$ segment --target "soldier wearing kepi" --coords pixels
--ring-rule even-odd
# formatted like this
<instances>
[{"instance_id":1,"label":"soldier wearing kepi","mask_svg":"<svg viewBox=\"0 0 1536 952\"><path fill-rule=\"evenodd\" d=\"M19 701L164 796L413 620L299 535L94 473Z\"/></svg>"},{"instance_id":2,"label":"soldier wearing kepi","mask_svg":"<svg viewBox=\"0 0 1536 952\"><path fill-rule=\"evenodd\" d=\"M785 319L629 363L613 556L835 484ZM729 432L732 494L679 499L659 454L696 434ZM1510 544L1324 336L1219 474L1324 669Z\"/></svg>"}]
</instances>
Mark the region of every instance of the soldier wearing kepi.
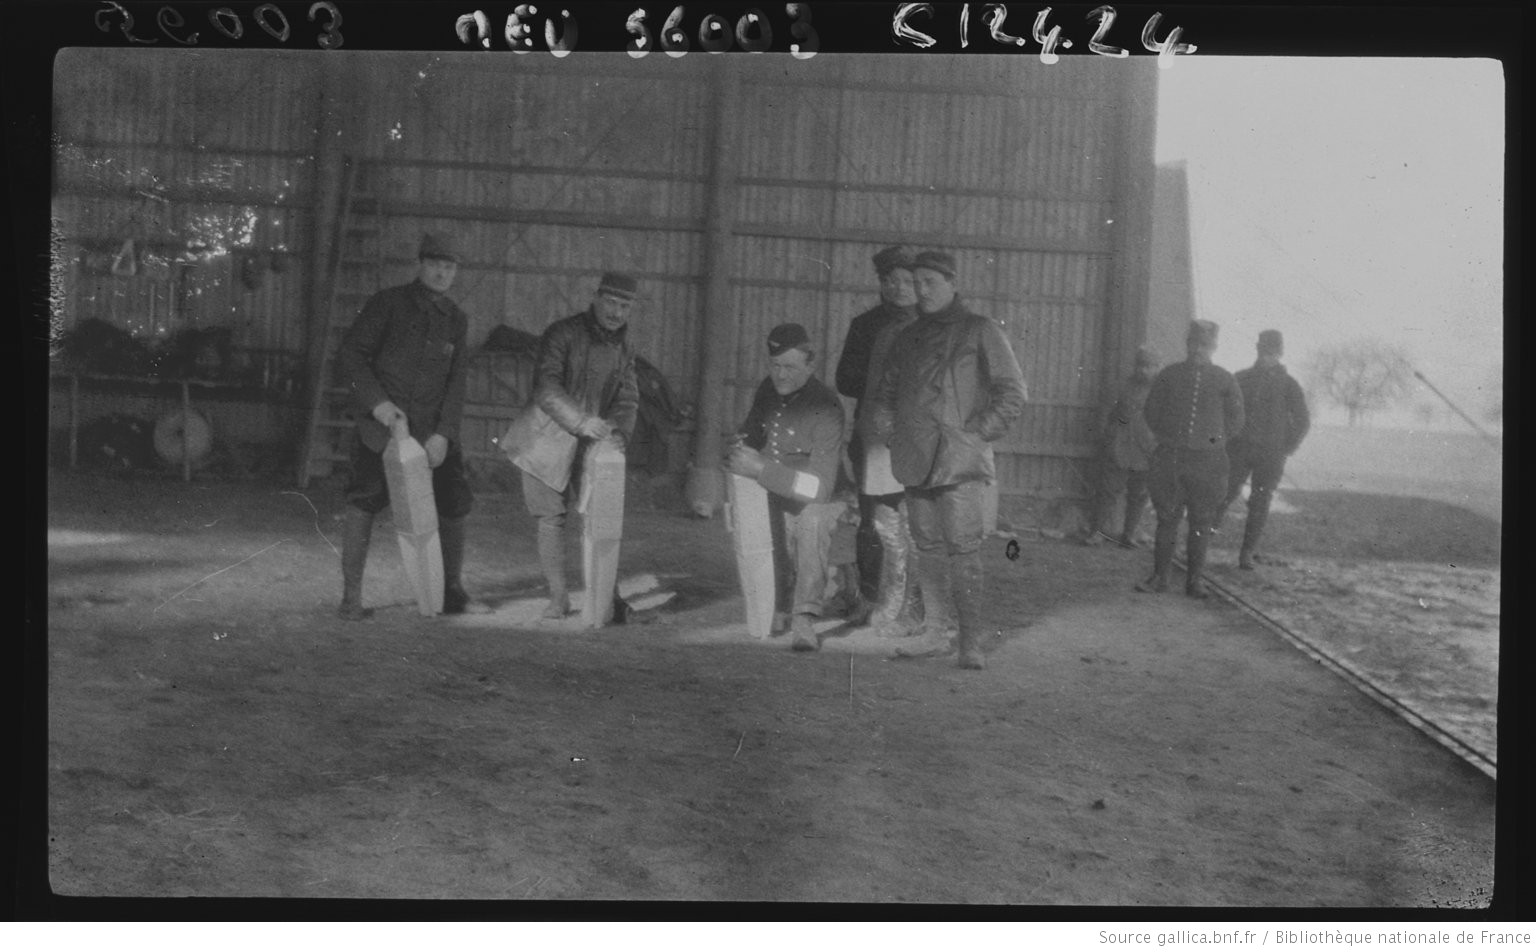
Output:
<instances>
[{"instance_id":1,"label":"soldier wearing kepi","mask_svg":"<svg viewBox=\"0 0 1536 952\"><path fill-rule=\"evenodd\" d=\"M560 429L579 438L576 451L564 457L559 473L544 473L563 488L557 489L525 469L520 473L525 505L537 522L537 551L550 596L543 618L562 619L571 611L566 577L564 532L568 507L579 491L579 464L590 441L610 440L623 449L634 432L638 399L634 353L626 335L629 315L638 291L638 281L630 275L611 272L603 274L588 309L549 325L541 337L536 367L533 401ZM613 617L616 624L626 620L627 608L615 592Z\"/></svg>"},{"instance_id":2,"label":"soldier wearing kepi","mask_svg":"<svg viewBox=\"0 0 1536 952\"><path fill-rule=\"evenodd\" d=\"M448 236L430 233L423 236L419 248L417 279L373 294L343 338L338 352L339 374L365 416L359 419L349 478L342 552L343 595L338 614L351 621L369 617L373 612L361 605L361 587L375 515L390 503L381 454L390 439L390 427L399 419L405 420L411 436L423 444L432 470L434 498L438 514L445 590L443 613L488 612L490 608L469 598L461 584L465 536L464 521L473 504L458 438L465 392L467 316L447 294L457 275L458 257Z\"/></svg>"},{"instance_id":3,"label":"soldier wearing kepi","mask_svg":"<svg viewBox=\"0 0 1536 952\"><path fill-rule=\"evenodd\" d=\"M839 394L855 399L855 428L847 446L858 491L859 522L856 545L859 585L865 616L878 600L881 610L876 612L876 623L889 623L905 605L907 552L909 547L901 492L870 492L866 479L866 453L872 437L872 393L878 383L893 335L916 318L916 299L911 270L913 255L905 246L890 246L875 254L872 260L879 282L880 303L851 319L834 377Z\"/></svg>"},{"instance_id":4,"label":"soldier wearing kepi","mask_svg":"<svg viewBox=\"0 0 1536 952\"><path fill-rule=\"evenodd\" d=\"M1205 320L1191 323L1186 342L1187 358L1164 369L1153 382L1144 409L1145 418L1157 440L1149 473L1149 488L1157 517L1152 576L1135 586L1139 592L1161 592L1167 590L1180 522L1188 515L1186 551L1186 594L1198 598L1208 597L1203 575L1210 535L1226 491L1228 471L1227 441L1244 427L1243 396L1231 374L1210 362L1217 345L1218 325Z\"/></svg>"},{"instance_id":5,"label":"soldier wearing kepi","mask_svg":"<svg viewBox=\"0 0 1536 952\"><path fill-rule=\"evenodd\" d=\"M1228 445L1230 471L1225 500L1217 519L1218 523L1241 493L1244 483L1251 479L1244 532L1239 554L1239 569L1252 570L1256 561L1263 561L1256 551L1287 457L1296 451L1309 430L1310 418L1302 388L1280 362L1283 352L1283 339L1279 330L1264 330L1258 337L1256 364L1234 374L1244 401L1246 426Z\"/></svg>"},{"instance_id":6,"label":"soldier wearing kepi","mask_svg":"<svg viewBox=\"0 0 1536 952\"><path fill-rule=\"evenodd\" d=\"M1097 471L1088 527L1082 541L1086 545L1096 545L1109 536L1103 531L1116 499L1123 491L1125 499L1122 526L1117 542L1125 548L1136 548L1135 534L1148 500L1147 480L1151 453L1155 445L1155 438L1145 421L1144 407L1158 364L1156 356L1148 346L1137 349L1133 371L1115 402L1104 417Z\"/></svg>"},{"instance_id":7,"label":"soldier wearing kepi","mask_svg":"<svg viewBox=\"0 0 1536 952\"><path fill-rule=\"evenodd\" d=\"M777 613L789 613L793 650L814 651L819 647L812 623L822 612L832 534L839 507L831 504L843 446L844 412L835 393L814 375L814 352L806 328L795 322L775 326L766 340L771 363L769 375L759 386L725 465L730 472L756 480L768 493L777 584Z\"/></svg>"},{"instance_id":8,"label":"soldier wearing kepi","mask_svg":"<svg viewBox=\"0 0 1536 952\"><path fill-rule=\"evenodd\" d=\"M909 525L916 550L914 563L925 614L914 645L896 651L901 657L948 654L957 633L961 668L982 668L981 629L983 510L986 481L996 476L991 443L1001 438L1022 412L1027 398L1024 377L1008 339L997 322L967 310L956 292L957 267L952 255L931 249L915 256L913 269L919 318L896 336L881 382L876 409L876 432L888 440L893 476L905 486Z\"/></svg>"}]
</instances>

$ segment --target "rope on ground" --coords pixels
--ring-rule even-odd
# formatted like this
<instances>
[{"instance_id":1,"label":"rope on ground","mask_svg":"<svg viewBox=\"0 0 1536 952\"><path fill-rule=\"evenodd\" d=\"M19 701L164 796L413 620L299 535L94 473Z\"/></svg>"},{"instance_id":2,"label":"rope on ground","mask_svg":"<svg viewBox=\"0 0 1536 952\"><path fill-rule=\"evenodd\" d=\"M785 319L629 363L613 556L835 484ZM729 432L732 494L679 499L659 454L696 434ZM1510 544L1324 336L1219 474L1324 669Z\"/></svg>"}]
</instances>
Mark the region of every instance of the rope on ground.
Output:
<instances>
[{"instance_id":1,"label":"rope on ground","mask_svg":"<svg viewBox=\"0 0 1536 952\"><path fill-rule=\"evenodd\" d=\"M165 600L152 610L152 616L162 607L204 582L258 556L283 543L292 540L286 539L281 539L233 564L203 577Z\"/></svg>"}]
</instances>

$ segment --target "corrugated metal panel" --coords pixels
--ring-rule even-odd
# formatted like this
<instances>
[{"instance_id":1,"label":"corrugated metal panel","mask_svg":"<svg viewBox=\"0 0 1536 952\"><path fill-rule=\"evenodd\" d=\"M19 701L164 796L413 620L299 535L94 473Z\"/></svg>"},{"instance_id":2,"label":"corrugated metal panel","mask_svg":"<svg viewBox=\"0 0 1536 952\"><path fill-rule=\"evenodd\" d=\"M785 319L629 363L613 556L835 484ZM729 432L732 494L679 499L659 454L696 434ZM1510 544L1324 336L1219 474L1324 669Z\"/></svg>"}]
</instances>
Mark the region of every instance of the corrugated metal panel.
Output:
<instances>
[{"instance_id":1,"label":"corrugated metal panel","mask_svg":"<svg viewBox=\"0 0 1536 952\"><path fill-rule=\"evenodd\" d=\"M731 315L701 315L712 78L721 59L476 57L471 54L382 54L325 65L332 114L345 132L337 149L384 161L372 185L393 204L435 207L390 215L383 243L391 281L409 279L421 229L451 229L467 251L456 294L472 318L471 344L502 322L534 332L585 305L600 270L633 269L645 283L631 332L638 348L691 400L701 320L724 320L733 328L732 426L764 369L760 342L773 323L794 318L809 326L822 351L822 376L830 378L850 318L877 300L869 255L899 236L959 246L962 295L1003 324L1018 346L1035 401L1004 446L1004 489L1039 488L1070 475L1061 460L1011 452L1060 451L1081 439L1099 381L1112 258L1119 63L1070 57L1048 67L1033 56L740 58L729 61L747 77L740 91ZM250 244L304 251L317 164L312 155L319 98L314 58L206 51L179 58L89 53L111 68L59 70L60 137L107 147L60 152L60 184L121 191L125 197L59 200L61 228L76 234L118 235L129 221L184 235L215 222L229 234L248 226ZM302 342L304 270L295 269L235 295L242 318L282 347ZM229 193L183 215L130 193L170 184ZM126 295L79 281L68 298L132 310ZM270 195L282 214L258 209L257 195ZM972 40L989 43L976 17Z\"/></svg>"}]
</instances>

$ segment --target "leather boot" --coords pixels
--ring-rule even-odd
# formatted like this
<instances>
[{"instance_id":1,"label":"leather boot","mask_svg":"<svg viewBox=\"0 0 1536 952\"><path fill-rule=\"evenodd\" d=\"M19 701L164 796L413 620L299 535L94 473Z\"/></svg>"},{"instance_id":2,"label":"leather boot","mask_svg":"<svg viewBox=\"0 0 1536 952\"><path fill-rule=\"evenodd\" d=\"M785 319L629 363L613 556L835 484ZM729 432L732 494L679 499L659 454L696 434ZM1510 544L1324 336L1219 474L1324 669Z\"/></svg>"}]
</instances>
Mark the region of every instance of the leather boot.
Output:
<instances>
[{"instance_id":1,"label":"leather boot","mask_svg":"<svg viewBox=\"0 0 1536 952\"><path fill-rule=\"evenodd\" d=\"M984 669L986 665L981 645L983 630L981 614L984 580L984 572L981 553L976 552L957 556L951 562L955 577L954 594L959 626L958 643L959 649L958 668L976 670Z\"/></svg>"},{"instance_id":2,"label":"leather boot","mask_svg":"<svg viewBox=\"0 0 1536 952\"><path fill-rule=\"evenodd\" d=\"M566 585L564 539L564 523L542 518L538 521L537 536L537 547L540 563L549 590L549 603L542 616L548 619L562 619L570 612L569 597Z\"/></svg>"},{"instance_id":3,"label":"leather boot","mask_svg":"<svg viewBox=\"0 0 1536 952\"><path fill-rule=\"evenodd\" d=\"M1186 593L1189 597L1204 599L1209 597L1209 591L1203 579L1203 575L1209 541L1210 530L1204 530L1191 527L1188 533L1186 543Z\"/></svg>"},{"instance_id":4,"label":"leather boot","mask_svg":"<svg viewBox=\"0 0 1536 952\"><path fill-rule=\"evenodd\" d=\"M1267 511L1250 509L1245 525L1244 534L1239 555L1239 569L1254 570L1254 555L1267 518Z\"/></svg>"},{"instance_id":5,"label":"leather boot","mask_svg":"<svg viewBox=\"0 0 1536 952\"><path fill-rule=\"evenodd\" d=\"M1106 537L1102 530L1109 518L1114 496L1105 492L1102 487L1097 487L1094 492L1087 515L1087 525L1080 540L1083 545L1096 546L1102 543Z\"/></svg>"},{"instance_id":6,"label":"leather boot","mask_svg":"<svg viewBox=\"0 0 1536 952\"><path fill-rule=\"evenodd\" d=\"M465 614L488 614L491 610L489 606L471 599L464 590L461 579L466 537L465 520L461 518L439 518L439 530L444 578L444 594L443 611L444 615Z\"/></svg>"},{"instance_id":7,"label":"leather boot","mask_svg":"<svg viewBox=\"0 0 1536 952\"><path fill-rule=\"evenodd\" d=\"M888 628L904 613L909 585L916 586L908 567L911 547L911 541L902 510L875 506L874 526L882 546L881 573L877 595L880 602L871 615L870 623L880 629Z\"/></svg>"},{"instance_id":8,"label":"leather boot","mask_svg":"<svg viewBox=\"0 0 1536 952\"><path fill-rule=\"evenodd\" d=\"M950 587L949 558L945 552L925 552L917 551L913 563L924 608L924 618L918 636L910 646L897 647L897 657L929 657L947 654L952 651L957 633Z\"/></svg>"},{"instance_id":9,"label":"leather boot","mask_svg":"<svg viewBox=\"0 0 1536 952\"><path fill-rule=\"evenodd\" d=\"M1121 546L1127 548L1137 548L1136 534L1147 505L1147 498L1144 494L1135 496L1128 494L1125 501L1125 509L1122 530L1119 540Z\"/></svg>"},{"instance_id":10,"label":"leather boot","mask_svg":"<svg viewBox=\"0 0 1536 952\"><path fill-rule=\"evenodd\" d=\"M1177 524L1169 527L1165 524L1171 521L1159 517L1154 543L1153 558L1153 570L1151 576L1135 586L1137 591L1151 593L1166 592L1169 583L1176 540Z\"/></svg>"},{"instance_id":11,"label":"leather boot","mask_svg":"<svg viewBox=\"0 0 1536 952\"><path fill-rule=\"evenodd\" d=\"M362 583L375 515L349 505L345 511L341 557L343 584L343 595L337 614L344 619L354 621L366 619L372 616L374 610L363 607L361 601Z\"/></svg>"},{"instance_id":12,"label":"leather boot","mask_svg":"<svg viewBox=\"0 0 1536 952\"><path fill-rule=\"evenodd\" d=\"M791 649L796 652L812 652L818 650L819 644L812 623L814 615L797 613L793 615L790 628L792 639Z\"/></svg>"},{"instance_id":13,"label":"leather boot","mask_svg":"<svg viewBox=\"0 0 1536 952\"><path fill-rule=\"evenodd\" d=\"M879 506L869 497L860 495L858 505L860 520L855 536L855 547L859 594L865 602L874 602L882 597L886 554L888 550L876 513L882 511L889 512L888 507Z\"/></svg>"}]
</instances>

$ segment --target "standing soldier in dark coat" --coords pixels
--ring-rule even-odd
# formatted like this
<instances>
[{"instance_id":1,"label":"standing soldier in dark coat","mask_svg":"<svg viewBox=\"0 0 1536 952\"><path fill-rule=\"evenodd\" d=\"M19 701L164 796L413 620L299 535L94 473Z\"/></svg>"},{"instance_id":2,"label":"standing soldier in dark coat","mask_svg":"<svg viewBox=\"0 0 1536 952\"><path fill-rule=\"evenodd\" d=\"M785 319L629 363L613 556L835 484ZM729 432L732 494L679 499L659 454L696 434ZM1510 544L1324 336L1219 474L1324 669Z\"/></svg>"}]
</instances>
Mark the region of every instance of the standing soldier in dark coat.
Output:
<instances>
[{"instance_id":1,"label":"standing soldier in dark coat","mask_svg":"<svg viewBox=\"0 0 1536 952\"><path fill-rule=\"evenodd\" d=\"M1124 515L1118 541L1125 548L1136 548L1135 534L1148 500L1148 471L1155 438L1145 421L1144 407L1157 366L1157 358L1151 349L1145 345L1137 349L1133 372L1113 405L1104 416L1093 501L1090 509L1089 524L1082 541L1086 545L1096 545L1109 536L1103 531L1117 497L1123 492L1125 497Z\"/></svg>"},{"instance_id":2,"label":"standing soldier in dark coat","mask_svg":"<svg viewBox=\"0 0 1536 952\"><path fill-rule=\"evenodd\" d=\"M839 393L856 400L854 430L848 448L858 494L858 525L856 547L860 595L864 605L863 616L878 602L874 620L879 624L890 624L907 605L907 560L910 547L901 492L871 494L866 484L866 455L873 438L873 394L879 382L894 335L916 318L911 251L903 246L891 246L875 254L872 261L879 280L881 303L852 319L834 375ZM865 618L854 617L855 625Z\"/></svg>"},{"instance_id":3,"label":"standing soldier in dark coat","mask_svg":"<svg viewBox=\"0 0 1536 952\"><path fill-rule=\"evenodd\" d=\"M986 481L996 476L991 443L1001 438L1023 411L1027 391L1020 366L1000 323L967 310L956 292L956 262L948 252L929 250L916 255L913 268L919 318L897 335L881 382L876 409L876 432L889 441L893 476L905 486L909 525L916 549L915 567L925 614L917 644L897 651L900 656L930 656L953 651L952 637L958 635L959 667L977 669L986 666L981 644L983 506Z\"/></svg>"},{"instance_id":4,"label":"standing soldier in dark coat","mask_svg":"<svg viewBox=\"0 0 1536 952\"><path fill-rule=\"evenodd\" d=\"M1256 364L1234 374L1243 396L1246 426L1228 445L1230 472L1225 500L1217 524L1241 493L1244 483L1252 477L1244 533L1239 555L1239 569L1252 570L1255 562L1263 559L1255 553L1287 457L1296 451L1309 430L1310 418L1302 388L1280 362L1284 341L1279 330L1264 330L1258 337Z\"/></svg>"},{"instance_id":5,"label":"standing soldier in dark coat","mask_svg":"<svg viewBox=\"0 0 1536 952\"><path fill-rule=\"evenodd\" d=\"M775 326L767 337L771 373L758 387L725 466L732 473L756 480L768 493L777 584L776 623L787 613L794 651L815 651L818 647L812 620L821 615L827 588L827 569L834 524L842 507L831 502L841 460L844 432L844 411L835 393L814 376L814 354L806 328L796 322Z\"/></svg>"},{"instance_id":6,"label":"standing soldier in dark coat","mask_svg":"<svg viewBox=\"0 0 1536 952\"><path fill-rule=\"evenodd\" d=\"M367 619L373 612L361 605L361 589L374 518L390 502L381 458L393 423L403 418L412 437L423 443L432 471L445 585L443 613L488 612L490 608L470 599L460 584L465 540L464 520L473 503L458 439L465 393L467 316L446 294L455 279L459 261L448 237L431 233L424 235L419 246L418 277L408 284L383 290L371 296L341 342L338 354L340 376L365 416L359 419L349 478L342 551L343 596L338 613L347 620Z\"/></svg>"},{"instance_id":7,"label":"standing soldier in dark coat","mask_svg":"<svg viewBox=\"0 0 1536 952\"><path fill-rule=\"evenodd\" d=\"M1197 598L1209 597L1202 578L1210 536L1226 491L1228 471L1226 442L1244 427L1243 397L1232 374L1210 362L1217 345L1218 326L1210 321L1194 321L1187 335L1187 359L1162 370L1153 382L1145 407L1145 417L1158 442L1151 461L1149 488L1157 517L1152 576L1135 586L1139 592L1161 592L1167 589L1180 523L1188 512L1186 595Z\"/></svg>"},{"instance_id":8,"label":"standing soldier in dark coat","mask_svg":"<svg viewBox=\"0 0 1536 952\"><path fill-rule=\"evenodd\" d=\"M557 490L525 469L520 473L526 508L537 521L537 552L550 594L543 618L562 619L571 611L566 578L564 533L568 506L580 490L580 462L591 441L610 440L623 450L635 429L638 399L634 353L627 339L628 316L638 292L638 281L630 275L605 272L587 309L549 325L540 340L532 401L561 429L579 439L569 469L553 475L564 490ZM614 623L624 623L628 609L614 593Z\"/></svg>"}]
</instances>

